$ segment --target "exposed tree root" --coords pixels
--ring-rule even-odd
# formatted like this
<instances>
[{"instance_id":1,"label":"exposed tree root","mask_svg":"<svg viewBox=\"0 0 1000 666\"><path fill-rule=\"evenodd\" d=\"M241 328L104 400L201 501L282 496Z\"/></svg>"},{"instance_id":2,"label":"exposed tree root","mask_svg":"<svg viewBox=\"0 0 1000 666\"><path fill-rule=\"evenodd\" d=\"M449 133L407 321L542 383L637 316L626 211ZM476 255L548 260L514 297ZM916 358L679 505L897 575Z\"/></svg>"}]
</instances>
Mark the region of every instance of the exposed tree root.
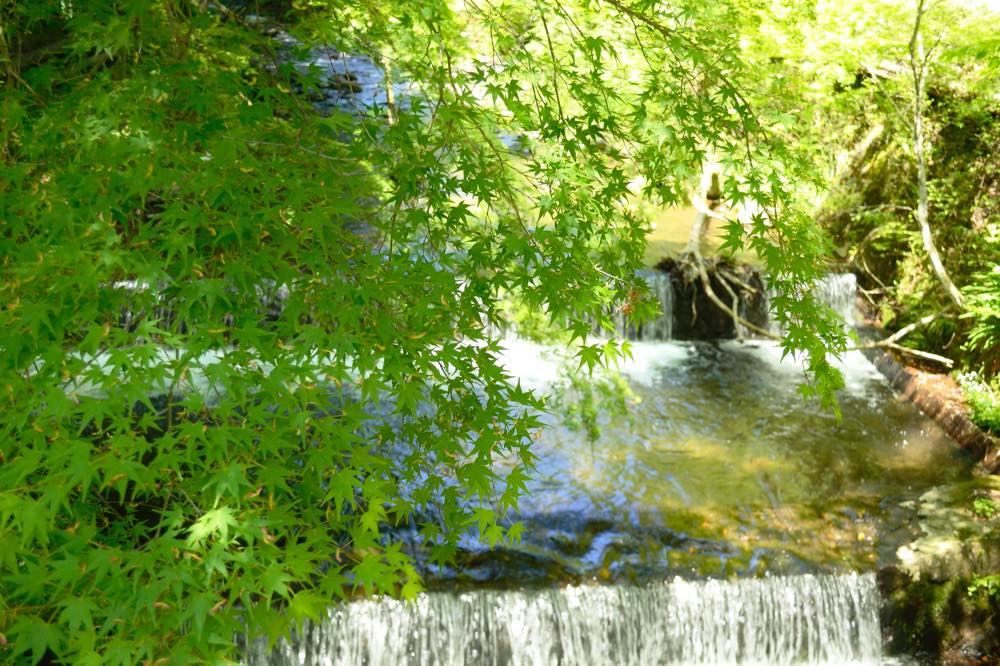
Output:
<instances>
[{"instance_id":1,"label":"exposed tree root","mask_svg":"<svg viewBox=\"0 0 1000 666\"><path fill-rule=\"evenodd\" d=\"M678 262L683 269L692 268L699 278L705 295L721 310L731 315L738 337L741 327L763 337L780 341L780 337L745 319L739 313L740 299L732 284L750 293L756 293L756 289L740 279L732 272L716 266L715 276L731 298L731 305L727 305L714 291L705 261L700 252L701 241L706 233L709 221L713 219L729 223L730 219L716 212L704 196L692 196L692 204L698 213L692 226L687 247ZM852 347L847 351L880 348L891 349L898 352L940 364L949 368L953 367L954 361L946 357L901 345L899 341L918 328L949 314L945 312L929 315L904 327L885 339ZM880 131L874 134L865 141L874 140Z\"/></svg>"},{"instance_id":2,"label":"exposed tree root","mask_svg":"<svg viewBox=\"0 0 1000 666\"><path fill-rule=\"evenodd\" d=\"M677 264L679 269L686 274L693 273L706 297L717 307L732 318L738 335L741 327L762 337L778 341L780 337L739 315L740 298L734 286L746 290L750 293L757 293L758 290L738 279L730 272L716 267L714 274L731 299L731 303L727 304L713 289L708 264L698 250L693 251L689 250L676 259ZM696 300L692 300L693 316L697 317L695 306Z\"/></svg>"},{"instance_id":3,"label":"exposed tree root","mask_svg":"<svg viewBox=\"0 0 1000 666\"><path fill-rule=\"evenodd\" d=\"M688 246L679 261L682 265L686 264L694 268L701 282L704 293L716 306L731 315L738 337L741 327L763 337L780 341L780 336L775 335L740 316L739 311L740 299L730 284L734 283L750 293L756 293L756 289L737 279L728 271L716 270L716 276L731 298L731 305L726 305L712 288L705 261L700 252L701 240L705 234L708 221L714 219L729 223L729 219L715 212L707 200L699 196L694 196L691 203L698 213L690 233Z\"/></svg>"}]
</instances>

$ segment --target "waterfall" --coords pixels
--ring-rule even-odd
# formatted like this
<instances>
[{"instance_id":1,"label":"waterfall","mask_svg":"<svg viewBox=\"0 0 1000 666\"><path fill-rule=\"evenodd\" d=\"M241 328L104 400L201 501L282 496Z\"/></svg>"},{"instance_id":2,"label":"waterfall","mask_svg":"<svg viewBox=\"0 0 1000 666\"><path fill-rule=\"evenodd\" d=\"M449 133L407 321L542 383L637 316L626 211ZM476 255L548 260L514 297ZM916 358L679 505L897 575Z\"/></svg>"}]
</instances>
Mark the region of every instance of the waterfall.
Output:
<instances>
[{"instance_id":1,"label":"waterfall","mask_svg":"<svg viewBox=\"0 0 1000 666\"><path fill-rule=\"evenodd\" d=\"M653 321L638 325L630 322L620 310L616 310L613 315L615 337L639 341L666 341L672 339L674 314L674 288L671 275L663 271L647 270L638 273L647 282L654 298L660 304L661 314ZM843 318L847 326L853 327L855 323L855 297L857 286L856 276L851 273L832 273L814 283L814 293L818 301L830 307ZM757 306L762 309L760 319L766 318L770 300L775 293L768 288L765 300ZM781 335L781 329L772 321L769 327L774 334ZM740 311L744 317L754 319L753 315L747 311L745 302ZM749 331L742 330L742 337L754 337ZM595 332L602 335L607 333L595 325Z\"/></svg>"},{"instance_id":2,"label":"waterfall","mask_svg":"<svg viewBox=\"0 0 1000 666\"><path fill-rule=\"evenodd\" d=\"M620 309L616 309L612 315L614 326L614 337L639 341L664 341L672 339L673 317L673 288L670 275L662 271L652 270L638 271L637 275L646 281L653 297L660 307L660 314L653 320L639 325L630 321ZM607 335L606 331L594 321L594 332L598 335Z\"/></svg>"},{"instance_id":3,"label":"waterfall","mask_svg":"<svg viewBox=\"0 0 1000 666\"><path fill-rule=\"evenodd\" d=\"M878 595L874 574L835 576L809 575L731 581L715 580L693 581L676 580L642 587L620 586L583 586L531 591L476 591L459 594L429 593L412 602L364 600L335 607L324 624L306 626L291 645L283 642L270 654L259 640L248 653L248 662L256 666L307 666L333 664L378 666L439 665L546 666L550 665L741 664L881 664L881 641L878 617Z\"/></svg>"},{"instance_id":4,"label":"waterfall","mask_svg":"<svg viewBox=\"0 0 1000 666\"><path fill-rule=\"evenodd\" d=\"M842 317L848 326L853 326L856 322L855 313L856 309L855 298L857 291L857 279L853 273L843 273L839 274L829 274L815 284L815 293L819 301L829 306Z\"/></svg>"},{"instance_id":5,"label":"waterfall","mask_svg":"<svg viewBox=\"0 0 1000 666\"><path fill-rule=\"evenodd\" d=\"M639 341L662 341L672 339L673 309L673 288L670 275L661 271L642 271L638 274L645 279L649 287L653 297L660 306L660 313L656 319L638 326L630 325L626 328L623 315L619 312L616 321L616 335Z\"/></svg>"},{"instance_id":6,"label":"waterfall","mask_svg":"<svg viewBox=\"0 0 1000 666\"><path fill-rule=\"evenodd\" d=\"M818 301L834 310L844 321L847 328L853 328L856 323L856 308L855 299L857 291L857 279L853 273L830 273L814 283L813 293ZM772 321L769 327L772 333L781 335L782 331L776 322ZM767 292L769 301L773 296L775 292L769 288Z\"/></svg>"},{"instance_id":7,"label":"waterfall","mask_svg":"<svg viewBox=\"0 0 1000 666\"><path fill-rule=\"evenodd\" d=\"M672 274L657 270L644 270L637 272L647 283L653 298L659 304L660 313L654 320L640 324L629 321L622 310L616 308L611 317L614 323L614 335L619 338L648 342L673 340L674 316L688 316L688 308L681 307L682 312L674 313L674 287ZM815 283L814 293L819 301L829 306L842 317L849 327L855 324L855 309L856 277L850 273L828 275ZM132 330L142 318L151 317L161 327L179 326L183 331L187 323L176 321L173 300L158 290L155 295L153 311L148 314L142 307L129 302L122 308L119 325ZM264 282L256 288L259 304L258 313L270 320L281 316L284 302L289 296L288 286ZM108 286L129 293L141 294L152 289L149 284L133 281L121 281ZM766 317L768 302L774 295L773 290L767 288L765 301L754 306L762 308L761 319ZM500 337L503 333L502 329L488 323L490 334ZM741 306L741 314L752 320L756 317L746 309L744 302ZM594 333L606 336L606 331L594 322ZM776 334L782 333L772 321L769 328ZM742 331L743 337L754 337L748 331Z\"/></svg>"}]
</instances>

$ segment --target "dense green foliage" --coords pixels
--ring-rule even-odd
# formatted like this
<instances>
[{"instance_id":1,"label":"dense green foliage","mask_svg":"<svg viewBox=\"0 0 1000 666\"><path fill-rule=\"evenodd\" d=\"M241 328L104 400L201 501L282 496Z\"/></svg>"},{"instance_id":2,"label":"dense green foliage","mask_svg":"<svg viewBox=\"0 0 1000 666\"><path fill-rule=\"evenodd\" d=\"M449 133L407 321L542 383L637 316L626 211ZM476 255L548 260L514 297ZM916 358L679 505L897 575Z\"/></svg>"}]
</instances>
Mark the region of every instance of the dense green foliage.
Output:
<instances>
[{"instance_id":1,"label":"dense green foliage","mask_svg":"<svg viewBox=\"0 0 1000 666\"><path fill-rule=\"evenodd\" d=\"M948 275L960 289L965 302L958 308L934 273L916 218L919 194L913 106L916 92L908 51L913 36L917 2L884 0L876 3L819 2L812 17L790 33L787 24L762 48L780 56L775 64L795 86L789 96L800 100L823 131L805 127L788 138L791 144L808 153L825 169L828 188L819 198L818 217L834 239L839 256L856 272L874 317L890 332L909 329L903 343L914 351L905 360L926 363L925 351L952 361L975 423L1000 434L1000 152L1000 47L997 4L955 0L928 4L922 27L927 48L926 87L922 116L927 153L929 223ZM1000 574L974 578L968 590L1000 596ZM979 516L986 517L995 505L989 497L968 498ZM932 359L934 370L948 369Z\"/></svg>"},{"instance_id":2,"label":"dense green foliage","mask_svg":"<svg viewBox=\"0 0 1000 666\"><path fill-rule=\"evenodd\" d=\"M981 427L1000 433L1000 400L993 386L975 373L967 373L958 376L969 405L971 418Z\"/></svg>"},{"instance_id":3,"label":"dense green foliage","mask_svg":"<svg viewBox=\"0 0 1000 666\"><path fill-rule=\"evenodd\" d=\"M926 108L932 224L948 270L966 297L962 312L952 308L929 267L913 213L917 192L909 108L914 93L904 64L914 8L907 2L858 3L656 2L649 0L370 1L322 0L224 4L181 0L23 0L0 4L0 351L0 660L96 663L197 662L229 657L242 628L276 637L301 618L317 618L332 600L358 593L416 594L423 565L450 561L468 531L492 545L520 534L508 518L530 470L541 400L511 381L497 362L496 324L561 332L567 370L554 400L574 425L594 434L598 400L627 409L628 394L614 376L589 375L628 352L627 343L592 339L592 322L653 315L638 269L648 225L639 211L684 202L705 161L720 163L726 202L760 212L728 227L727 249L753 249L782 295L774 299L788 351L799 352L808 372L804 392L830 404L841 379L826 355L845 346L844 332L808 290L833 253L851 263L886 326L898 328L945 309L945 315L907 336L906 344L957 359L978 422L1000 432L1000 208L999 44L982 8L936 3L924 29L935 37ZM314 47L365 55L415 90L388 106L321 113L309 102L326 82L322 71L294 65L315 57ZM297 36L300 47L272 39L275 24ZM401 545L407 531L420 537L415 552ZM836 246L810 218L817 209ZM989 576L976 589L1000 590Z\"/></svg>"},{"instance_id":4,"label":"dense green foliage","mask_svg":"<svg viewBox=\"0 0 1000 666\"><path fill-rule=\"evenodd\" d=\"M1000 264L1000 160L996 150L1000 137L1000 73L996 35L997 13L973 1L935 3L926 15L923 27L928 46L927 85L923 126L927 148L930 225L948 273L965 295L964 309L955 308L932 271L915 217L918 195L913 109L915 91L907 52L914 25L915 3L888 0L860 8L848 3L831 3L803 33L809 45L796 54L796 66L817 72L810 104L825 133L805 131L801 141L827 169L830 190L821 200L821 219L833 236L841 256L858 275L876 315L889 330L896 330L934 314L944 315L908 334L905 345L953 359L959 368L976 371L988 379L1000 370L996 266Z\"/></svg>"},{"instance_id":5,"label":"dense green foliage","mask_svg":"<svg viewBox=\"0 0 1000 666\"><path fill-rule=\"evenodd\" d=\"M811 393L829 402L840 381L826 354L845 345L841 327L810 297L809 282L823 272L824 237L795 204L793 183L811 172L770 130L783 110L753 104L757 73L746 65L734 26L757 14L753 6L636 1L488 3L312 1L239 6L181 0L24 0L0 8L0 262L0 643L2 659L104 664L191 663L229 656L242 627L274 637L352 591L412 595L420 589L419 572L393 530L417 529L432 561L447 561L469 529L491 544L518 535L506 520L530 471L539 400L503 374L487 324L501 320L500 298L510 296L569 329L579 365L589 370L622 354L621 344L587 339L591 321L618 307L640 316L652 314L634 270L641 261L645 223L632 212L636 196L679 202L708 152L725 165L727 198L757 201L762 210L747 227L731 225L729 247L748 244L763 258L783 296L775 301L789 350L803 351ZM359 115L318 113L307 101L320 76L291 65L308 50L280 47L248 15L270 12L302 40L369 55L421 89L403 103Z\"/></svg>"}]
</instances>

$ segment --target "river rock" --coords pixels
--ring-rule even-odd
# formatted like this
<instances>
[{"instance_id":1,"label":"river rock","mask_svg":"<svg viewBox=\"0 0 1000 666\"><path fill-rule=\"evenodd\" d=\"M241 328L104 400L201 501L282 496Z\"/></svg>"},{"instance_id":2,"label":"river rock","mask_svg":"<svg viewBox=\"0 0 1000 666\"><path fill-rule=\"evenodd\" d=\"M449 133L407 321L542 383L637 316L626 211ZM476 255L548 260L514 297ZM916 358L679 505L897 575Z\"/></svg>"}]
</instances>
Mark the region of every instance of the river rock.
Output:
<instances>
[{"instance_id":1,"label":"river rock","mask_svg":"<svg viewBox=\"0 0 1000 666\"><path fill-rule=\"evenodd\" d=\"M363 91L363 86L359 83L358 76L352 73L333 72L328 78L319 85L324 88L335 90L342 94L355 94Z\"/></svg>"},{"instance_id":2,"label":"river rock","mask_svg":"<svg viewBox=\"0 0 1000 666\"><path fill-rule=\"evenodd\" d=\"M1000 599L981 593L970 593L969 588L975 577L1000 572L1000 515L989 518L974 514L971 498L998 484L994 477L984 477L965 483L934 488L924 493L915 504L921 535L896 551L900 564L882 569L879 574L879 586L883 599L881 619L887 645L894 654L929 654L930 663L951 664L1000 663Z\"/></svg>"}]
</instances>

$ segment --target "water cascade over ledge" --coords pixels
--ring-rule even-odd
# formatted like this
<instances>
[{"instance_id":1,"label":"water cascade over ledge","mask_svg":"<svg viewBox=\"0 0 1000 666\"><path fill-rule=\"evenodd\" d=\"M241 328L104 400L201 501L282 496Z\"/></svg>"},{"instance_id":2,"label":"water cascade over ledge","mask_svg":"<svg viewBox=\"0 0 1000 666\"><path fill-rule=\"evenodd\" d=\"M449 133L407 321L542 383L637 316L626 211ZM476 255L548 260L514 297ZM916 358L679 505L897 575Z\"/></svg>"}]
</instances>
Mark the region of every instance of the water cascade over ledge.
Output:
<instances>
[{"instance_id":1,"label":"water cascade over ledge","mask_svg":"<svg viewBox=\"0 0 1000 666\"><path fill-rule=\"evenodd\" d=\"M377 666L484 664L492 666L698 664L882 664L876 581L872 574L850 575L807 575L736 580L672 581L642 586L586 586L524 591L474 591L461 594L429 593L410 603L391 600L368 600L345 604L332 610L326 623L306 627L291 645L283 643L269 655L262 642L255 644L248 663L274 666L343 664Z\"/></svg>"},{"instance_id":2,"label":"water cascade over ledge","mask_svg":"<svg viewBox=\"0 0 1000 666\"><path fill-rule=\"evenodd\" d=\"M624 313L620 310L614 311L615 336L638 341L664 341L673 339L673 319L674 315L673 298L674 292L671 276L665 272L653 270L640 271L639 275L646 281L653 297L660 306L660 314L654 320L641 324L635 324L628 321Z\"/></svg>"},{"instance_id":3,"label":"water cascade over ledge","mask_svg":"<svg viewBox=\"0 0 1000 666\"><path fill-rule=\"evenodd\" d=\"M645 270L638 273L649 285L652 296L660 306L661 313L655 320L639 325L629 322L619 309L612 314L616 337L648 342L673 340L675 335L685 339L702 339L720 337L755 337L741 326L738 330L729 323L731 315L727 312L710 312L717 307L701 298L701 284L686 287L686 291L695 293L701 302L693 307L690 301L692 294L688 293L686 298L678 297L678 289L684 291L676 276L662 270ZM857 284L855 275L851 273L831 273L816 282L813 288L818 301L834 310L850 328L855 324L855 299ZM782 333L779 326L769 317L770 302L776 294L766 284L766 278L759 275L756 279L761 289L760 297L754 297L751 303L740 301L737 306L741 316L761 325L775 335ZM716 319L721 318L731 329L729 334L707 333L693 321L707 316ZM717 328L709 324L708 331ZM722 294L727 301L730 296Z\"/></svg>"}]
</instances>

